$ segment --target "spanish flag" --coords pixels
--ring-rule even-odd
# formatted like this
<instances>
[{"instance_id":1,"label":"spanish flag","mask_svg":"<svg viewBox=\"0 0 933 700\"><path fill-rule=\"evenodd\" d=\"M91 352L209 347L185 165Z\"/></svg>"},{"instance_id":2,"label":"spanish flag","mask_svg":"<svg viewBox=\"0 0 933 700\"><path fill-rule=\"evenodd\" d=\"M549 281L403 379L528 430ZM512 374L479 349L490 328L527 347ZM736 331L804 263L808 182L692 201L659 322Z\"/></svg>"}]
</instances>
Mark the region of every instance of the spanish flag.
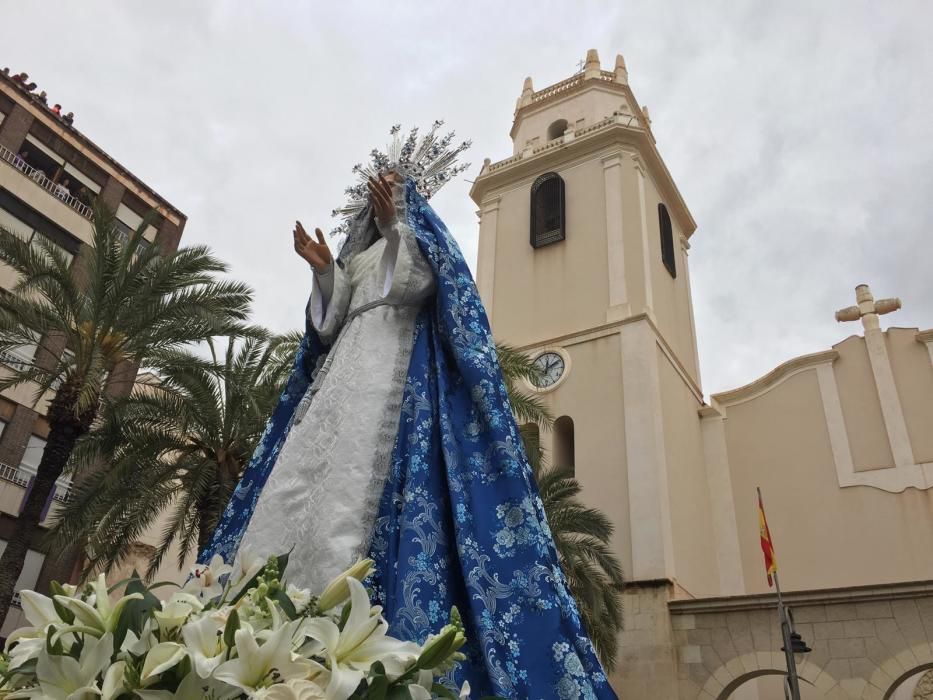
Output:
<instances>
[{"instance_id":1,"label":"spanish flag","mask_svg":"<svg viewBox=\"0 0 933 700\"><path fill-rule=\"evenodd\" d=\"M757 489L758 497L758 508L760 535L760 545L763 552L769 587L774 585L772 576L777 570L776 558L770 532L767 523L762 500L760 488Z\"/></svg>"}]
</instances>

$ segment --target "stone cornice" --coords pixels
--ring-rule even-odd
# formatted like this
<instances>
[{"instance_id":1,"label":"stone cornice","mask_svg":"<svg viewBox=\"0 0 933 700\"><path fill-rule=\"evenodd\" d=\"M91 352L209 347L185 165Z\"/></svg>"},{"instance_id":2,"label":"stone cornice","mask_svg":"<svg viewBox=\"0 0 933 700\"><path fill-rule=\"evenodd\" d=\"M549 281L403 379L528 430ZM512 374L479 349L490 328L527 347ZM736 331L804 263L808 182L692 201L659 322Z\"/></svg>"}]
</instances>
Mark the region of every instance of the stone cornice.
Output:
<instances>
[{"instance_id":1,"label":"stone cornice","mask_svg":"<svg viewBox=\"0 0 933 700\"><path fill-rule=\"evenodd\" d=\"M741 387L712 395L711 400L713 405L726 406L743 402L756 397L775 387L790 377L800 372L820 365L834 362L840 356L837 350L828 350L797 357L783 363L763 376Z\"/></svg>"},{"instance_id":2,"label":"stone cornice","mask_svg":"<svg viewBox=\"0 0 933 700\"><path fill-rule=\"evenodd\" d=\"M517 131L520 118L525 118L553 105L574 97L587 90L594 89L625 96L634 105L638 105L629 86L615 81L614 74L604 71L599 79L587 79L582 75L576 75L566 80L533 93L531 103L517 108L513 118L513 124L510 131L510 136L514 138ZM643 128L651 129L649 125L640 114L639 120Z\"/></svg>"},{"instance_id":3,"label":"stone cornice","mask_svg":"<svg viewBox=\"0 0 933 700\"><path fill-rule=\"evenodd\" d=\"M674 370L692 393L699 403L703 402L702 392L659 329L650 314L641 312L619 320L610 322L597 326L568 333L543 340L514 346L517 351L528 352L547 348L572 346L583 342L587 342L618 333L620 328L625 325L644 321L649 324L661 350L671 363Z\"/></svg>"},{"instance_id":4,"label":"stone cornice","mask_svg":"<svg viewBox=\"0 0 933 700\"><path fill-rule=\"evenodd\" d=\"M624 146L633 147L641 157L684 235L690 237L696 229L696 223L651 137L649 131L630 125L633 115L616 115L578 132L571 141L565 142L561 139L550 142L530 155L519 155L485 166L471 188L470 195L476 204L481 205L489 192L523 179L533 179L543 172L558 169L571 159L578 159L582 155L594 154L611 146Z\"/></svg>"},{"instance_id":5,"label":"stone cornice","mask_svg":"<svg viewBox=\"0 0 933 700\"><path fill-rule=\"evenodd\" d=\"M782 592L783 601L792 606L808 606L865 602L900 599L927 597L933 596L933 580L901 583ZM747 611L776 608L777 600L775 593L736 596L701 598L669 601L668 606L671 613L677 615Z\"/></svg>"}]
</instances>

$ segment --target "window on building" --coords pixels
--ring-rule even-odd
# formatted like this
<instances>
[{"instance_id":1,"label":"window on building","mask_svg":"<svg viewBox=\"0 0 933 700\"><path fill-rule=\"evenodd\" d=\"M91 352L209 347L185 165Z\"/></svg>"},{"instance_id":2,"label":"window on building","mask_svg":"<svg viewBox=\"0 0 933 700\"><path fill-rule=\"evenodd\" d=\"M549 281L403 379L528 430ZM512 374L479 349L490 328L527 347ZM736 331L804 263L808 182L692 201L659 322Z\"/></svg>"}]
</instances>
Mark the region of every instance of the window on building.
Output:
<instances>
[{"instance_id":1,"label":"window on building","mask_svg":"<svg viewBox=\"0 0 933 700\"><path fill-rule=\"evenodd\" d=\"M24 590L34 590L36 586L44 561L45 555L35 550L29 549L26 554L23 568L14 586L15 592L12 604L17 607L21 607L19 596L19 591ZM5 540L0 540L0 555L2 555L7 543Z\"/></svg>"},{"instance_id":2,"label":"window on building","mask_svg":"<svg viewBox=\"0 0 933 700\"><path fill-rule=\"evenodd\" d=\"M18 469L28 477L33 477L36 473L46 446L46 440L36 435L31 435L28 442Z\"/></svg>"},{"instance_id":3,"label":"window on building","mask_svg":"<svg viewBox=\"0 0 933 700\"><path fill-rule=\"evenodd\" d=\"M531 190L531 225L530 242L533 248L537 248L564 240L565 236L565 202L564 183L562 179L557 173L551 172L540 176L533 184Z\"/></svg>"},{"instance_id":4,"label":"window on building","mask_svg":"<svg viewBox=\"0 0 933 700\"><path fill-rule=\"evenodd\" d=\"M672 278L676 278L676 267L674 239L671 221L667 208L663 203L658 203L658 210L662 262Z\"/></svg>"},{"instance_id":5,"label":"window on building","mask_svg":"<svg viewBox=\"0 0 933 700\"><path fill-rule=\"evenodd\" d=\"M37 334L34 342L21 345L0 351L0 361L8 366L19 369L31 366L33 364L38 347L39 338Z\"/></svg>"},{"instance_id":6,"label":"window on building","mask_svg":"<svg viewBox=\"0 0 933 700\"><path fill-rule=\"evenodd\" d=\"M30 134L26 136L26 139L21 148L19 154L26 163L50 180L55 180L63 169L65 162L63 158Z\"/></svg>"},{"instance_id":7,"label":"window on building","mask_svg":"<svg viewBox=\"0 0 933 700\"><path fill-rule=\"evenodd\" d=\"M547 136L547 140L550 141L554 140L563 136L568 127L568 121L565 119L561 119L554 122L548 127Z\"/></svg>"},{"instance_id":8,"label":"window on building","mask_svg":"<svg viewBox=\"0 0 933 700\"><path fill-rule=\"evenodd\" d=\"M125 243L130 237L142 225L144 218L122 203L118 205L116 216L116 227ZM157 232L155 227L151 224L146 227L143 240L140 244L141 249L147 247L154 238Z\"/></svg>"},{"instance_id":9,"label":"window on building","mask_svg":"<svg viewBox=\"0 0 933 700\"><path fill-rule=\"evenodd\" d=\"M0 207L0 226L21 238L38 250L45 245L50 245L64 256L69 266L75 256L70 252L28 224L4 209Z\"/></svg>"},{"instance_id":10,"label":"window on building","mask_svg":"<svg viewBox=\"0 0 933 700\"><path fill-rule=\"evenodd\" d=\"M561 416L554 423L554 460L555 466L575 470L575 449L574 426L573 420L568 416Z\"/></svg>"}]
</instances>

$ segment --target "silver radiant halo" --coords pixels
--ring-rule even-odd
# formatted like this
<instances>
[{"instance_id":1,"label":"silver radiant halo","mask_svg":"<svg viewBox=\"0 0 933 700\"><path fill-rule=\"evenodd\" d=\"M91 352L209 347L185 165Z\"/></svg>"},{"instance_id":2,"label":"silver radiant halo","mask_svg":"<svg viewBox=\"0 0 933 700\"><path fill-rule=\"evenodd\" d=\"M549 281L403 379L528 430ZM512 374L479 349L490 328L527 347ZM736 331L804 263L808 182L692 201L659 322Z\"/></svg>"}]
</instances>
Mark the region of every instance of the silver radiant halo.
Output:
<instances>
[{"instance_id":1,"label":"silver radiant halo","mask_svg":"<svg viewBox=\"0 0 933 700\"><path fill-rule=\"evenodd\" d=\"M353 169L359 181L345 190L348 199L345 205L332 211L332 215L344 219L333 231L334 235L345 233L348 229L349 222L366 207L368 200L368 179L390 170L395 170L404 176L411 177L419 193L429 200L443 185L470 167L469 163L457 163L458 156L471 146L473 142L466 140L456 146L452 146L455 135L452 131L440 136L437 131L445 124L441 119L433 123L429 132L419 138L419 129L415 126L404 139L401 134L401 125L394 125L390 131L391 140L385 152L375 149L371 151L369 164L356 164Z\"/></svg>"}]
</instances>

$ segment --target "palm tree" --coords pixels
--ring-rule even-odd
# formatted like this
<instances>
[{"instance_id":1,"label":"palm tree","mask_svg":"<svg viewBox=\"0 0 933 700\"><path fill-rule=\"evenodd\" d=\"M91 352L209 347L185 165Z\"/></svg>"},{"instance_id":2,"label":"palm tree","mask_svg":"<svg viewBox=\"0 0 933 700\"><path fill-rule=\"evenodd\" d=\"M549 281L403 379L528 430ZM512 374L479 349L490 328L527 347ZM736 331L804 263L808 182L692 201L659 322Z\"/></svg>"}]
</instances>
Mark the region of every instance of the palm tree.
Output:
<instances>
[{"instance_id":1,"label":"palm tree","mask_svg":"<svg viewBox=\"0 0 933 700\"><path fill-rule=\"evenodd\" d=\"M228 336L222 362L217 359L214 342L210 341L211 361L191 351L180 351L160 363L158 381L148 386L138 386L129 396L107 405L99 426L85 438L75 455L75 469L106 459L107 470L99 470L73 490L54 527L55 541L61 545L75 538L87 537L93 554L86 560L86 573L96 569L108 572L125 558L134 542L164 514L169 514L157 548L150 561L147 576L154 575L174 541L179 543L178 564L180 568L189 553L206 545L260 437L268 417L272 412L288 375L301 337L296 333L275 337L255 328L247 336Z\"/></svg>"},{"instance_id":2,"label":"palm tree","mask_svg":"<svg viewBox=\"0 0 933 700\"><path fill-rule=\"evenodd\" d=\"M623 627L622 595L624 580L621 564L608 546L614 527L606 515L597 509L586 507L579 498L582 489L571 468L547 465L538 430L551 428L552 419L546 407L539 398L520 390L518 380L527 379L533 382L540 374L533 362L524 354L504 344L498 344L497 348L511 403L517 418L523 425L521 435L539 490L561 564L571 591L577 601L583 622L605 667L612 671L618 651L618 634Z\"/></svg>"},{"instance_id":3,"label":"palm tree","mask_svg":"<svg viewBox=\"0 0 933 700\"><path fill-rule=\"evenodd\" d=\"M114 214L100 205L94 209L92 240L71 270L64 254L49 244L33 247L11 232L0 229L0 261L19 274L15 287L0 295L0 351L8 351L40 341L35 361L8 367L0 380L0 391L22 384L34 388L35 405L51 393L47 411L49 430L47 443L34 480L0 561L0 622L5 618L28 548L38 528L43 508L80 438L88 432L97 417L108 373L119 367L157 364L160 357L183 345L238 326L247 314L252 292L244 284L218 281L214 276L227 268L204 247L198 246L163 255L157 246L143 245L143 232L150 222L149 216L127 240L116 228Z\"/></svg>"}]
</instances>

